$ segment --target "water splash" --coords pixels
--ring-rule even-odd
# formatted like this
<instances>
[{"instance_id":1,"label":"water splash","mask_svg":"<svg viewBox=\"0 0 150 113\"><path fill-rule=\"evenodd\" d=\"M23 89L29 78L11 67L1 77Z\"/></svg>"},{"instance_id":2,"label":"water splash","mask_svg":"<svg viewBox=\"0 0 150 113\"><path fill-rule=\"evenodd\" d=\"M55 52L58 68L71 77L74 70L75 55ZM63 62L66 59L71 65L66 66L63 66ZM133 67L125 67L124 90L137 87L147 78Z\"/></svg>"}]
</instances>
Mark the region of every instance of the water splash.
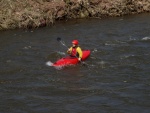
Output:
<instances>
[{"instance_id":1,"label":"water splash","mask_svg":"<svg viewBox=\"0 0 150 113\"><path fill-rule=\"evenodd\" d=\"M54 64L50 61L49 61L47 62L46 63L47 66L52 66Z\"/></svg>"},{"instance_id":2,"label":"water splash","mask_svg":"<svg viewBox=\"0 0 150 113\"><path fill-rule=\"evenodd\" d=\"M93 53L98 51L95 47L93 51L92 50Z\"/></svg>"},{"instance_id":3,"label":"water splash","mask_svg":"<svg viewBox=\"0 0 150 113\"><path fill-rule=\"evenodd\" d=\"M65 66L54 66L54 68L58 70L62 70Z\"/></svg>"},{"instance_id":4,"label":"water splash","mask_svg":"<svg viewBox=\"0 0 150 113\"><path fill-rule=\"evenodd\" d=\"M68 67L73 65L69 65L65 66L67 65L56 66L52 65L55 64L50 61L49 61L45 63L47 64L45 65L49 66L53 66L55 69L60 70L61 70L65 67Z\"/></svg>"},{"instance_id":5,"label":"water splash","mask_svg":"<svg viewBox=\"0 0 150 113\"><path fill-rule=\"evenodd\" d=\"M61 55L66 55L66 53L64 52L58 51L57 53Z\"/></svg>"},{"instance_id":6,"label":"water splash","mask_svg":"<svg viewBox=\"0 0 150 113\"><path fill-rule=\"evenodd\" d=\"M145 37L141 39L145 41L150 40L150 37Z\"/></svg>"}]
</instances>

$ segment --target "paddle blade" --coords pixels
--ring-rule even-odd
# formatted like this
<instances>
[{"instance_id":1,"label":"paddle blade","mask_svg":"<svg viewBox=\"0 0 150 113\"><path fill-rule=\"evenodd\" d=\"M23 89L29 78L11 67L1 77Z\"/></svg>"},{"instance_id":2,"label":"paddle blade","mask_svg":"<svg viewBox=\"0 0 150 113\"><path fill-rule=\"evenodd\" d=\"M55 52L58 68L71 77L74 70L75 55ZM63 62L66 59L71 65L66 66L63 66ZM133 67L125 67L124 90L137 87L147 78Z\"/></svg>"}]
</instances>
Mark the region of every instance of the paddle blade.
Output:
<instances>
[{"instance_id":1,"label":"paddle blade","mask_svg":"<svg viewBox=\"0 0 150 113\"><path fill-rule=\"evenodd\" d=\"M57 41L61 41L61 38L59 37L58 36Z\"/></svg>"}]
</instances>

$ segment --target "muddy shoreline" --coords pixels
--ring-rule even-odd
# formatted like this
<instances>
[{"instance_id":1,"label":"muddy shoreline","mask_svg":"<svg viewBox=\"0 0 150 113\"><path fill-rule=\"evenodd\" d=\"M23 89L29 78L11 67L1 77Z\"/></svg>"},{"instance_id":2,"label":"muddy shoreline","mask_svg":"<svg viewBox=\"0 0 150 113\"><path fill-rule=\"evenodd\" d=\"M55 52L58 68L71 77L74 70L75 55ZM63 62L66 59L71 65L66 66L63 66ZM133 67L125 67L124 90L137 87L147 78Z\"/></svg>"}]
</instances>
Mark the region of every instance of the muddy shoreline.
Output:
<instances>
[{"instance_id":1,"label":"muddy shoreline","mask_svg":"<svg viewBox=\"0 0 150 113\"><path fill-rule=\"evenodd\" d=\"M150 0L12 0L1 0L0 3L0 9L1 7L0 14L0 30L12 29L19 28L36 28L45 26L52 25L58 20L64 20L80 18L88 18L92 17L97 18L101 18L113 16L121 16L133 14L137 14L145 12L150 12Z\"/></svg>"}]
</instances>

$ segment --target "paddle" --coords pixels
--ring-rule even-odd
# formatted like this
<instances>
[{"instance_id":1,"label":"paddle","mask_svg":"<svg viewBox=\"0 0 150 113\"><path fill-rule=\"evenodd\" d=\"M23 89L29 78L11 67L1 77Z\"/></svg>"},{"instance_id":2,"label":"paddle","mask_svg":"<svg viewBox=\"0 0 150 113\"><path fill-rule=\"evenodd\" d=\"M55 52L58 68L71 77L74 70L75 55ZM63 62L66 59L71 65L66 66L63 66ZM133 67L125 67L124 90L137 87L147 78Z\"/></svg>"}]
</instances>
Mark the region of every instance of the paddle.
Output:
<instances>
[{"instance_id":1,"label":"paddle","mask_svg":"<svg viewBox=\"0 0 150 113\"><path fill-rule=\"evenodd\" d=\"M61 41L61 38L59 36L57 39L58 43L59 42L68 49L69 49L68 46L67 47L64 41Z\"/></svg>"},{"instance_id":2,"label":"paddle","mask_svg":"<svg viewBox=\"0 0 150 113\"><path fill-rule=\"evenodd\" d=\"M69 49L68 46L66 46L65 42L60 39L62 38L58 37L57 40L59 42L68 49ZM83 65L87 64L85 62L81 61L79 62L82 63ZM77 58L78 58L76 55L74 56Z\"/></svg>"}]
</instances>

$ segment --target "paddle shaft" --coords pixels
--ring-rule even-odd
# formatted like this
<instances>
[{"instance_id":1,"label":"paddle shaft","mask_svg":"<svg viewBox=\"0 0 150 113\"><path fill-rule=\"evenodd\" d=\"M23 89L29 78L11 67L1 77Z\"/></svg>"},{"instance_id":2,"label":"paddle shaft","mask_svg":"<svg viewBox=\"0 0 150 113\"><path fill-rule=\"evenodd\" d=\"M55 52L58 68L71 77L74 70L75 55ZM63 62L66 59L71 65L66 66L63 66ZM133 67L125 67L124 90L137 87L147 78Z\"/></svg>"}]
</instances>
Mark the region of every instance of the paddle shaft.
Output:
<instances>
[{"instance_id":1,"label":"paddle shaft","mask_svg":"<svg viewBox=\"0 0 150 113\"><path fill-rule=\"evenodd\" d=\"M64 46L68 49L69 49L67 45L66 47L66 45L63 40L63 42L62 42L60 37L58 37L57 40L58 41ZM77 58L78 58L75 54L73 55ZM82 63L81 59L80 62Z\"/></svg>"}]
</instances>

